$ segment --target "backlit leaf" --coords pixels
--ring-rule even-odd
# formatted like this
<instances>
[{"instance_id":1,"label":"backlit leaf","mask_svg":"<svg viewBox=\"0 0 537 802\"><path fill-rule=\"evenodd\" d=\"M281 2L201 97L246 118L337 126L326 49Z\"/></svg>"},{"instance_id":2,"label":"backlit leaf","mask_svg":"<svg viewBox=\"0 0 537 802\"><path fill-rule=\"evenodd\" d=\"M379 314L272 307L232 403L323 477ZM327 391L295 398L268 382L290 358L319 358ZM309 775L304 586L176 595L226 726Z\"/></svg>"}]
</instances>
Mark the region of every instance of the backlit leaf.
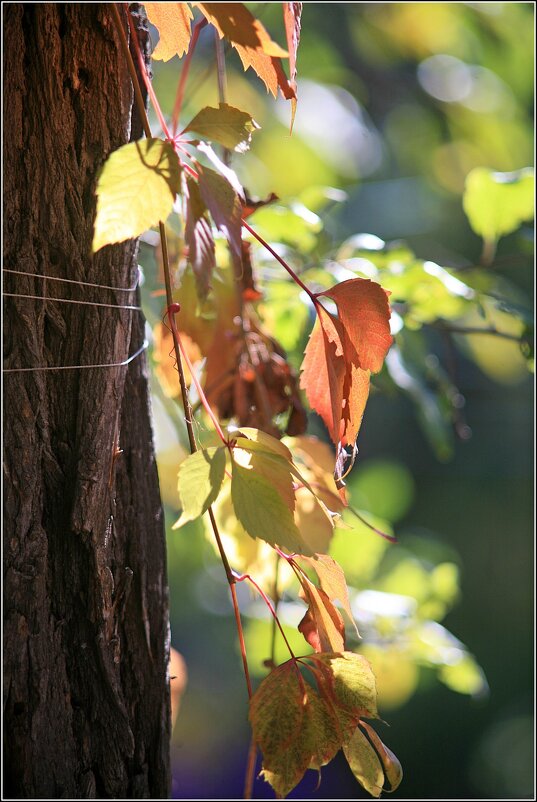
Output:
<instances>
[{"instance_id":1,"label":"backlit leaf","mask_svg":"<svg viewBox=\"0 0 537 802\"><path fill-rule=\"evenodd\" d=\"M182 516L173 528L178 528L188 521L193 520L203 514L218 496L224 478L226 461L226 449L222 447L211 447L196 452L187 457L181 465L179 472L179 493L182 509Z\"/></svg>"},{"instance_id":2,"label":"backlit leaf","mask_svg":"<svg viewBox=\"0 0 537 802\"><path fill-rule=\"evenodd\" d=\"M334 708L308 684L302 679L294 661L290 660L272 671L261 684L250 702L250 718L254 738L263 753L263 776L280 796L284 797L296 786L308 768L318 769L330 761L342 745L342 737L338 719Z\"/></svg>"},{"instance_id":3,"label":"backlit leaf","mask_svg":"<svg viewBox=\"0 0 537 802\"><path fill-rule=\"evenodd\" d=\"M278 545L290 552L311 554L310 550L302 540L293 518L293 514L274 486L264 477L234 462L233 464L231 492L233 506L238 520L251 537L258 537L272 545Z\"/></svg>"},{"instance_id":4,"label":"backlit leaf","mask_svg":"<svg viewBox=\"0 0 537 802\"><path fill-rule=\"evenodd\" d=\"M296 97L297 92L296 75L296 58L300 39L302 4L301 2L287 2L283 4L284 16L284 22L286 33L287 43L289 54L289 66L290 74L289 83L295 94L295 97L291 99L292 109L291 129L292 131L297 102Z\"/></svg>"},{"instance_id":5,"label":"backlit leaf","mask_svg":"<svg viewBox=\"0 0 537 802\"><path fill-rule=\"evenodd\" d=\"M237 439L237 443L242 448L254 450L258 449L268 451L277 454L287 460L292 462L292 455L290 450L281 441L261 430L249 427L242 427L236 433L244 436ZM246 438L247 442L243 442Z\"/></svg>"},{"instance_id":6,"label":"backlit leaf","mask_svg":"<svg viewBox=\"0 0 537 802\"><path fill-rule=\"evenodd\" d=\"M349 619L353 624L356 627L350 603L347 586L343 570L339 564L329 556L325 554L315 554L314 557L302 557L303 561L314 569L319 579L321 588L328 596L331 601L338 600L341 604Z\"/></svg>"},{"instance_id":7,"label":"backlit leaf","mask_svg":"<svg viewBox=\"0 0 537 802\"><path fill-rule=\"evenodd\" d=\"M516 230L523 221L530 220L534 213L535 182L533 169L527 168L511 173L499 173L483 167L476 167L467 175L463 203L464 210L474 231L488 241L494 243L501 237Z\"/></svg>"},{"instance_id":8,"label":"backlit leaf","mask_svg":"<svg viewBox=\"0 0 537 802\"><path fill-rule=\"evenodd\" d=\"M200 193L204 203L209 210L216 225L225 236L236 258L241 260L241 223L242 205L238 196L228 181L209 167L199 168L199 176L198 180Z\"/></svg>"},{"instance_id":9,"label":"backlit leaf","mask_svg":"<svg viewBox=\"0 0 537 802\"><path fill-rule=\"evenodd\" d=\"M306 703L305 685L293 661L289 661L275 669L264 679L250 701L250 719L254 738L263 753L263 765L267 779L279 794L284 796L300 781L310 762L311 755L301 736L304 726Z\"/></svg>"},{"instance_id":10,"label":"backlit leaf","mask_svg":"<svg viewBox=\"0 0 537 802\"><path fill-rule=\"evenodd\" d=\"M357 727L351 739L343 748L343 751L353 774L366 791L374 797L378 798L382 792L384 781L384 773L378 757L375 751L364 734Z\"/></svg>"},{"instance_id":11,"label":"backlit leaf","mask_svg":"<svg viewBox=\"0 0 537 802\"><path fill-rule=\"evenodd\" d=\"M180 191L180 170L178 158L171 144L162 140L153 138L130 143L113 152L105 163L97 183L97 211L94 230L93 249L94 253L106 245L137 237L160 221L165 221L172 210L175 197Z\"/></svg>"},{"instance_id":12,"label":"backlit leaf","mask_svg":"<svg viewBox=\"0 0 537 802\"><path fill-rule=\"evenodd\" d=\"M341 616L324 591L318 588L305 577L299 576L304 598L308 604L308 609L298 628L312 648L317 652L343 652L345 648L345 642L344 625Z\"/></svg>"},{"instance_id":13,"label":"backlit leaf","mask_svg":"<svg viewBox=\"0 0 537 802\"><path fill-rule=\"evenodd\" d=\"M250 469L258 476L265 478L276 490L289 509L293 512L295 505L295 497L289 463L286 459L274 453L261 450L244 449L237 446L233 450L233 458L235 462L245 468ZM244 442L246 438L240 438L239 442Z\"/></svg>"},{"instance_id":14,"label":"backlit leaf","mask_svg":"<svg viewBox=\"0 0 537 802\"><path fill-rule=\"evenodd\" d=\"M183 132L192 131L212 141L216 141L228 149L243 152L249 148L252 134L259 126L253 119L251 115L225 103L220 103L218 108L210 107L205 107L192 119Z\"/></svg>"},{"instance_id":15,"label":"backlit leaf","mask_svg":"<svg viewBox=\"0 0 537 802\"><path fill-rule=\"evenodd\" d=\"M191 35L190 20L194 17L187 3L165 2L146 2L144 5L148 19L159 31L159 41L152 55L152 59L167 61L175 55L181 56L188 51Z\"/></svg>"},{"instance_id":16,"label":"backlit leaf","mask_svg":"<svg viewBox=\"0 0 537 802\"><path fill-rule=\"evenodd\" d=\"M354 353L346 355L360 368L376 373L381 370L385 357L393 341L390 331L390 312L387 293L380 285L367 279L355 278L343 282L320 294L331 298L337 303L339 319L348 337Z\"/></svg>"},{"instance_id":17,"label":"backlit leaf","mask_svg":"<svg viewBox=\"0 0 537 802\"><path fill-rule=\"evenodd\" d=\"M377 705L377 696L375 678L369 663L365 658L352 652L345 652L341 654L325 654L311 655L310 659L316 663L321 662L330 669L333 676L333 687L336 703L344 710L352 714L356 719L364 717L371 718L378 718Z\"/></svg>"},{"instance_id":18,"label":"backlit leaf","mask_svg":"<svg viewBox=\"0 0 537 802\"><path fill-rule=\"evenodd\" d=\"M310 406L320 415L328 429L333 442L337 444L340 440L340 427L343 399L343 386L346 370L338 321L323 309L319 309L317 319L307 345L303 362L300 384L305 391Z\"/></svg>"},{"instance_id":19,"label":"backlit leaf","mask_svg":"<svg viewBox=\"0 0 537 802\"><path fill-rule=\"evenodd\" d=\"M206 18L217 30L220 38L225 37L239 53L245 71L251 66L275 98L279 87L286 98L294 98L295 94L284 73L279 57L287 57L288 53L273 41L264 27L242 3L197 3L200 10Z\"/></svg>"},{"instance_id":20,"label":"backlit leaf","mask_svg":"<svg viewBox=\"0 0 537 802\"><path fill-rule=\"evenodd\" d=\"M396 790L402 781L403 774L401 765L399 761L392 751L383 743L377 734L370 725L362 721L360 726L366 733L376 752L382 767L384 775L384 786L388 785L388 790L391 792Z\"/></svg>"},{"instance_id":21,"label":"backlit leaf","mask_svg":"<svg viewBox=\"0 0 537 802\"><path fill-rule=\"evenodd\" d=\"M188 259L193 269L196 280L196 287L198 296L202 301L206 298L210 288L210 278L215 265L215 246L210 224L206 215L206 207L201 197L200 190L197 183L189 177L186 178L188 194L186 201L185 242L188 247Z\"/></svg>"},{"instance_id":22,"label":"backlit leaf","mask_svg":"<svg viewBox=\"0 0 537 802\"><path fill-rule=\"evenodd\" d=\"M352 445L357 437L369 393L370 371L380 370L387 351L392 343L389 326L390 311L387 300L387 293L377 284L367 279L356 278L339 284L319 294L332 298L337 303L339 316L335 318L320 306L316 306L318 317L306 348L302 367L301 386L305 391L310 405L322 418L335 444Z\"/></svg>"}]
</instances>

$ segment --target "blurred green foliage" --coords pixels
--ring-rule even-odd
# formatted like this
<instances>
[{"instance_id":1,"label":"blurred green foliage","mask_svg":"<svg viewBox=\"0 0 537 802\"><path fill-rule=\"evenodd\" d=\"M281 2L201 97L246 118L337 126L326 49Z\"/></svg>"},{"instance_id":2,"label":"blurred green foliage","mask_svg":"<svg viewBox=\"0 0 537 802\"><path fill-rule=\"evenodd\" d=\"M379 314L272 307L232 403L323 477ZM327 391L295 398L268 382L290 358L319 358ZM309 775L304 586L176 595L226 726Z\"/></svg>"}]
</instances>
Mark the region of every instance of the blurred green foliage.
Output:
<instances>
[{"instance_id":1,"label":"blurred green foliage","mask_svg":"<svg viewBox=\"0 0 537 802\"><path fill-rule=\"evenodd\" d=\"M530 796L531 788L530 650L532 597L529 580L531 518L529 400L533 362L532 270L533 246L528 190L519 204L499 196L532 182L533 6L527 3L305 3L298 64L299 100L293 136L289 137L289 106L268 98L252 72L243 73L234 53L228 52L228 102L251 113L260 126L249 151L232 163L250 193L262 197L276 191L281 200L255 213L251 222L315 291L355 276L375 279L391 292L394 345L371 395L359 441L360 455L348 481L351 502L367 521L401 541L394 547L349 513L344 516L351 529L336 529L330 553L344 567L363 641L352 644L371 660L377 676L381 708L387 710L407 777L396 797ZM176 733L177 797L220 795L223 785L240 795L243 766L237 755L246 750L248 730L236 722L245 700L225 579L198 521L168 535L173 644L186 655L191 677ZM304 296L269 255L255 247L254 270L264 294L257 311L298 369L313 317ZM176 518L175 478L186 444L180 409L155 385L154 403L160 476L170 525ZM212 39L202 34L186 92L185 123L205 104L217 104L217 90ZM262 677L273 628L265 607L241 587L248 651L254 671ZM289 585L279 606L282 620L293 649L305 650L296 626L305 611ZM154 86L163 108L171 111L180 64L175 60L154 66ZM161 317L152 247L145 246L141 259L147 278L146 308L152 325ZM280 4L248 3L277 41L284 42ZM355 797L355 784L328 772L327 798ZM443 697L440 682L463 696ZM311 420L312 432L323 435L319 420ZM513 172L513 184L496 176ZM276 660L287 657L278 641ZM488 679L493 693L484 708Z\"/></svg>"}]
</instances>

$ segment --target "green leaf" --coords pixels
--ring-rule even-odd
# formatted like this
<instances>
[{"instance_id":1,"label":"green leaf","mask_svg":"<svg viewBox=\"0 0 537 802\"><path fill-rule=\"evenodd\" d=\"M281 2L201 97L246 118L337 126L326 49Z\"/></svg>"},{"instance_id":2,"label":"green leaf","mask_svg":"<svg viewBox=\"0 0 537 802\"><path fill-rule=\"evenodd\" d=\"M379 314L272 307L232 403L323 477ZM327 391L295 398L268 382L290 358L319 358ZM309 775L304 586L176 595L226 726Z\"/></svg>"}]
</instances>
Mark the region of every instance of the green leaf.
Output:
<instances>
[{"instance_id":1,"label":"green leaf","mask_svg":"<svg viewBox=\"0 0 537 802\"><path fill-rule=\"evenodd\" d=\"M365 722L360 722L360 727L364 730L380 761L384 774L384 786L388 783L390 793L395 791L402 781L403 774L401 765L398 759L394 754L382 741L372 727Z\"/></svg>"},{"instance_id":2,"label":"green leaf","mask_svg":"<svg viewBox=\"0 0 537 802\"><path fill-rule=\"evenodd\" d=\"M257 449L251 450L242 448L237 445L233 450L233 458L235 463L251 471L257 476L266 479L279 495L292 513L295 507L295 496L289 462L277 454ZM239 438L239 442L251 443L243 438ZM258 446L253 442L252 445Z\"/></svg>"},{"instance_id":3,"label":"green leaf","mask_svg":"<svg viewBox=\"0 0 537 802\"><path fill-rule=\"evenodd\" d=\"M363 656L350 652L330 653L311 655L309 659L316 663L320 662L330 669L333 676L333 688L336 704L356 717L378 718L377 705L377 695L375 678L369 663Z\"/></svg>"},{"instance_id":4,"label":"green leaf","mask_svg":"<svg viewBox=\"0 0 537 802\"><path fill-rule=\"evenodd\" d=\"M261 430L249 427L242 427L237 431L237 435L242 435L237 440L237 445L247 450L256 450L258 449L271 452L281 456L291 462L292 460L292 455L289 449L279 440Z\"/></svg>"},{"instance_id":5,"label":"green leaf","mask_svg":"<svg viewBox=\"0 0 537 802\"><path fill-rule=\"evenodd\" d=\"M250 718L254 738L263 753L263 775L278 794L284 797L296 786L308 768L318 769L330 761L342 745L341 733L337 717L332 706L319 696L315 690L303 680L294 661L290 660L272 671L263 681L252 698L250 705Z\"/></svg>"},{"instance_id":6,"label":"green leaf","mask_svg":"<svg viewBox=\"0 0 537 802\"><path fill-rule=\"evenodd\" d=\"M305 741L301 736L306 716L306 702L305 687L295 663L291 660L272 671L263 681L250 701L250 718L254 739L262 751L264 772L266 778L280 796L285 796L299 782L310 763L311 754Z\"/></svg>"},{"instance_id":7,"label":"green leaf","mask_svg":"<svg viewBox=\"0 0 537 802\"><path fill-rule=\"evenodd\" d=\"M173 207L175 196L180 192L180 168L178 158L171 144L159 139L151 138L130 143L113 152L105 163L97 183L97 211L94 230L93 251L97 251L104 246L137 237L160 221L166 220Z\"/></svg>"},{"instance_id":8,"label":"green leaf","mask_svg":"<svg viewBox=\"0 0 537 802\"><path fill-rule=\"evenodd\" d=\"M182 515L173 527L175 530L187 522L201 516L216 499L219 493L224 478L226 461L226 449L221 446L200 450L189 456L181 465L179 471L179 492L182 509Z\"/></svg>"},{"instance_id":9,"label":"green leaf","mask_svg":"<svg viewBox=\"0 0 537 802\"><path fill-rule=\"evenodd\" d=\"M228 149L243 152L249 149L252 133L260 127L249 114L225 103L220 103L218 108L210 107L205 107L192 119L183 132L192 131L219 143Z\"/></svg>"},{"instance_id":10,"label":"green leaf","mask_svg":"<svg viewBox=\"0 0 537 802\"><path fill-rule=\"evenodd\" d=\"M523 221L532 219L534 212L534 171L530 167L511 173L499 173L483 167L473 169L467 176L463 202L464 210L474 231L488 242L495 243L499 238L516 230Z\"/></svg>"},{"instance_id":11,"label":"green leaf","mask_svg":"<svg viewBox=\"0 0 537 802\"><path fill-rule=\"evenodd\" d=\"M236 517L251 537L258 537L274 546L277 544L288 551L300 553L311 554L309 549L302 540L295 523L292 511L270 481L251 468L246 468L233 461L231 495Z\"/></svg>"},{"instance_id":12,"label":"green leaf","mask_svg":"<svg viewBox=\"0 0 537 802\"><path fill-rule=\"evenodd\" d=\"M357 727L349 743L343 747L343 751L353 774L366 791L376 798L378 798L382 792L384 781L384 773L378 757L375 751L363 733Z\"/></svg>"}]
</instances>

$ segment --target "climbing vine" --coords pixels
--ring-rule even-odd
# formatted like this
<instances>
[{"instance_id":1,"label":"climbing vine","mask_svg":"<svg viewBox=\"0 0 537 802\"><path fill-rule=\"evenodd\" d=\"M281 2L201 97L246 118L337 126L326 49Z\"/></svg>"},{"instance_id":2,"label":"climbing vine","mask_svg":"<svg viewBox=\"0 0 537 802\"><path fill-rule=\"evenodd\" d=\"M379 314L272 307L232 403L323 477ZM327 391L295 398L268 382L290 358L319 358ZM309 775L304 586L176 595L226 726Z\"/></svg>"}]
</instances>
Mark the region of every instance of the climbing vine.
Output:
<instances>
[{"instance_id":1,"label":"climbing vine","mask_svg":"<svg viewBox=\"0 0 537 802\"><path fill-rule=\"evenodd\" d=\"M178 505L182 511L174 529L206 515L229 584L248 694L253 739L244 795L251 797L256 750L262 751L263 775L281 798L289 794L309 768L319 771L342 749L357 780L373 796L396 789L402 780L401 765L368 721L378 719L376 678L368 660L347 646L358 630L342 567L328 554L335 527L349 527L352 518L387 542L396 540L392 533L376 527L350 506L345 481L357 458L356 445L374 375L383 372L388 357L392 376L405 369L394 341L404 318L449 329L465 305L486 303L486 293L431 263L421 263L406 253L403 269L391 270L390 253L383 254L374 277L346 273L338 283L319 271L311 281L294 266L277 240L265 237L255 221L279 202L275 195L253 199L231 167L232 159L248 149L260 126L248 111L231 106L225 99L223 40L237 53L245 70L252 69L275 98L280 95L289 102L290 130L300 101L297 69L302 3L283 3L286 48L278 45L245 5L238 3L145 3L146 14L160 35L152 57L157 60L182 59L173 109L162 110L145 66L128 5L114 4L114 13L144 124L145 137L110 153L98 181L93 251L158 229L160 240L156 247L167 296L162 322L154 330L160 380L183 405L191 454L181 464L178 477ZM527 170L506 179L484 168L469 175L464 206L474 230L484 237L483 261L493 260L497 240L532 215L533 175ZM267 300L254 268L257 254L286 275L298 291L294 301L315 320L298 372L267 324ZM274 622L269 672L254 691L236 589L244 581L265 603ZM219 105L200 108L192 119L184 120L183 109L190 67L201 32L213 29L218 63ZM277 612L282 584L295 587L306 609L298 627L305 653L292 646ZM402 279L412 271L434 293L453 295L452 317L427 312L413 283ZM322 420L334 448L330 470L327 463L328 446L306 434L307 416L303 398ZM158 137L151 131L141 94L146 91L161 130ZM276 665L274 641L280 638L288 654L285 661ZM135 58L131 58L121 11L126 12ZM230 558L227 544L230 534L240 546ZM507 200L508 218L500 212L507 190L516 196ZM485 680L463 649L481 686ZM528 337L520 330L515 337L525 348ZM361 246L348 244L354 256Z\"/></svg>"}]
</instances>

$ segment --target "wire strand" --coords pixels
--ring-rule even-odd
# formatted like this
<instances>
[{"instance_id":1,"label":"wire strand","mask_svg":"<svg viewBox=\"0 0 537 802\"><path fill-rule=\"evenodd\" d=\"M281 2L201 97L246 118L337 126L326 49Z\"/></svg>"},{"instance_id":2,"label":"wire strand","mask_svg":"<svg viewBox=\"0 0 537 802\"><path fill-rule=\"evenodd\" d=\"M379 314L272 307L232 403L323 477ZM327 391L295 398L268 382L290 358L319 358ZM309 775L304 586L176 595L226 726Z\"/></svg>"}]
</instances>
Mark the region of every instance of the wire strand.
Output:
<instances>
[{"instance_id":1,"label":"wire strand","mask_svg":"<svg viewBox=\"0 0 537 802\"><path fill-rule=\"evenodd\" d=\"M117 367L126 366L140 355L144 351L146 350L149 344L147 340L144 340L142 346L133 354L123 361L115 363L106 363L86 365L54 366L42 366L26 368L11 368L3 369L2 373L28 372L62 370L73 370Z\"/></svg>"},{"instance_id":2,"label":"wire strand","mask_svg":"<svg viewBox=\"0 0 537 802\"><path fill-rule=\"evenodd\" d=\"M2 268L2 272L26 276L32 278L38 278L52 281L56 281L88 287L110 290L120 292L132 292L138 288L140 281L140 275L138 275L136 282L132 287L124 288L81 281L57 277L50 276L42 274L38 274L6 268Z\"/></svg>"},{"instance_id":3,"label":"wire strand","mask_svg":"<svg viewBox=\"0 0 537 802\"><path fill-rule=\"evenodd\" d=\"M48 301L72 304L85 305L118 309L140 311L142 307L131 305L121 305L104 303L61 298L55 298L47 296L40 296L15 293L4 292L3 297L10 297Z\"/></svg>"}]
</instances>

